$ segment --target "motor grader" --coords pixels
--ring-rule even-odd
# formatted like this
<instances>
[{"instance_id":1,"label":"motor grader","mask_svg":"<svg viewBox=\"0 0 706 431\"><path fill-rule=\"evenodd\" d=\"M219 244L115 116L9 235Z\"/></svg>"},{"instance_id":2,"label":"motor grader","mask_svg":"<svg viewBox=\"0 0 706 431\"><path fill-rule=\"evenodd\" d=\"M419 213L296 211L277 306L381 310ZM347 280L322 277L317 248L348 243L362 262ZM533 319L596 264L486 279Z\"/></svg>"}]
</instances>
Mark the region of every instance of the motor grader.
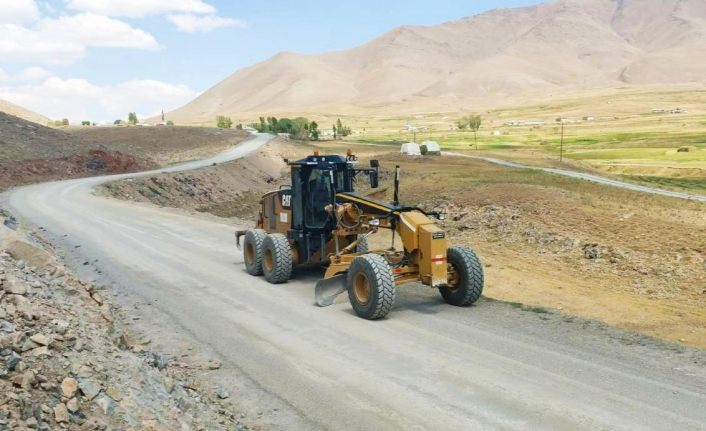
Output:
<instances>
[{"instance_id":1,"label":"motor grader","mask_svg":"<svg viewBox=\"0 0 706 431\"><path fill-rule=\"evenodd\" d=\"M291 185L263 195L258 221L254 229L236 231L236 244L243 252L245 266L248 273L254 276L263 275L268 282L277 284L288 281L294 268L312 265L326 266L324 278L318 282L315 289L316 303L321 306L331 305L339 294L347 291L351 305L359 317L373 320L386 316L394 304L397 287L409 283L418 282L437 289L448 304L459 306L471 305L481 296L484 280L482 265L472 249L464 247L448 247L445 233L434 220L443 220L445 214L425 211L420 208L401 205L398 198L400 171L399 165L395 168L393 202L389 203L369 198L355 192L355 185L360 176L368 176L371 188L378 188L379 166L378 160L370 160L370 168L360 168L356 157L349 151L346 156L314 154L301 160L287 163L291 168ZM391 248L370 251L367 240L382 229L392 230ZM396 235L403 246L399 250L394 247Z\"/></svg>"}]
</instances>

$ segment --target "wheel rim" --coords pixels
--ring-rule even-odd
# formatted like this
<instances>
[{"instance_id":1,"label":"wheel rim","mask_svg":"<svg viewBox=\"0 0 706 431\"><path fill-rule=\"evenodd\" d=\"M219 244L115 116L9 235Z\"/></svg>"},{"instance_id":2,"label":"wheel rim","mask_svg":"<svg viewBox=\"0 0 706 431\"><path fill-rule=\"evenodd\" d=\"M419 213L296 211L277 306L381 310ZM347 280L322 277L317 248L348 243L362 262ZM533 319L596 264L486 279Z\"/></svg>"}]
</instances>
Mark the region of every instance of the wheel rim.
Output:
<instances>
[{"instance_id":1,"label":"wheel rim","mask_svg":"<svg viewBox=\"0 0 706 431\"><path fill-rule=\"evenodd\" d=\"M361 271L355 277L353 281L353 292L355 297L358 302L362 304L366 304L370 301L371 291L370 283L365 273Z\"/></svg>"},{"instance_id":2,"label":"wheel rim","mask_svg":"<svg viewBox=\"0 0 706 431\"><path fill-rule=\"evenodd\" d=\"M255 254L254 248L252 244L247 244L245 251L245 259L248 264L252 264L254 262Z\"/></svg>"},{"instance_id":3,"label":"wheel rim","mask_svg":"<svg viewBox=\"0 0 706 431\"><path fill-rule=\"evenodd\" d=\"M451 291L454 291L458 289L459 281L459 277L460 275L457 270L453 263L448 262L447 269L447 284L446 288Z\"/></svg>"},{"instance_id":4,"label":"wheel rim","mask_svg":"<svg viewBox=\"0 0 706 431\"><path fill-rule=\"evenodd\" d=\"M271 250L267 249L264 254L264 258L263 262L264 266L267 271L272 271L272 270L274 266L274 261L273 257L272 252Z\"/></svg>"}]
</instances>

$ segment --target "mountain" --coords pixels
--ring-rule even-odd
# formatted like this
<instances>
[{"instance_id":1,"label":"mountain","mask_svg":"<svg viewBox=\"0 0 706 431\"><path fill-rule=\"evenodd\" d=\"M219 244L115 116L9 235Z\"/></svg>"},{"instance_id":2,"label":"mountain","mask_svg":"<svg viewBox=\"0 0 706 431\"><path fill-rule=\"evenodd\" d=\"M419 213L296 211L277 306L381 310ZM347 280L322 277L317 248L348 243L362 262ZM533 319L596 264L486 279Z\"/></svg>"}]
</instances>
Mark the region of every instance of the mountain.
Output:
<instances>
[{"instance_id":1,"label":"mountain","mask_svg":"<svg viewBox=\"0 0 706 431\"><path fill-rule=\"evenodd\" d=\"M8 114L29 121L43 125L46 125L50 120L42 115L29 110L4 100L0 99L0 112Z\"/></svg>"},{"instance_id":2,"label":"mountain","mask_svg":"<svg viewBox=\"0 0 706 431\"><path fill-rule=\"evenodd\" d=\"M524 8L497 9L478 15L433 26L404 26L393 30L357 48L316 55L281 53L270 59L238 71L168 116L178 122L212 121L219 114L248 118L262 114L303 113L324 113L331 109L372 110L394 106L418 109L457 108L467 101L497 101L520 97L524 94L544 94L561 89L583 89L706 83L706 0L560 0Z\"/></svg>"}]
</instances>

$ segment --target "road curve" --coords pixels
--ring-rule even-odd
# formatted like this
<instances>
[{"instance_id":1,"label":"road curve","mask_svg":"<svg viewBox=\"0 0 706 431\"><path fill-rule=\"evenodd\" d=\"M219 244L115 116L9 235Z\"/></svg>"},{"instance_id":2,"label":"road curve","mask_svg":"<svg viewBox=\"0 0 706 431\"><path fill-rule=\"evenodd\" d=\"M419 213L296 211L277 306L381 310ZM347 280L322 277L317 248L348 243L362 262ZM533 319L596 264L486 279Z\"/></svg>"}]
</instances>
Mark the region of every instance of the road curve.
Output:
<instances>
[{"instance_id":1,"label":"road curve","mask_svg":"<svg viewBox=\"0 0 706 431\"><path fill-rule=\"evenodd\" d=\"M597 175L579 172L565 169L541 167L532 166L495 158L479 156L475 156L453 152L443 152L444 155L477 159L504 166L513 168L530 169L538 170L549 173L593 182L627 190L669 197L697 201L702 202L706 202L706 195L702 195L683 192L672 191L611 179Z\"/></svg>"},{"instance_id":2,"label":"road curve","mask_svg":"<svg viewBox=\"0 0 706 431\"><path fill-rule=\"evenodd\" d=\"M241 254L234 247L232 226L174 211L94 196L91 189L101 183L128 175L46 183L12 190L1 197L3 206L23 220L47 230L63 250L95 263L120 294L138 296L151 304L155 331L182 333L220 356L226 383L228 373L241 373L281 406L270 421L273 429L400 430L558 429L706 430L706 359L703 352L676 347L593 323L576 320L558 314L529 312L503 303L485 300L468 309L445 306L437 292L418 286L403 288L393 311L386 320L371 322L356 318L345 301L324 309L313 305L313 284L317 273L299 273L287 284L274 286L244 273ZM243 156L266 142L267 137L258 136L215 158L160 170L171 171L199 167ZM247 398L247 392L235 381L229 392Z\"/></svg>"}]
</instances>

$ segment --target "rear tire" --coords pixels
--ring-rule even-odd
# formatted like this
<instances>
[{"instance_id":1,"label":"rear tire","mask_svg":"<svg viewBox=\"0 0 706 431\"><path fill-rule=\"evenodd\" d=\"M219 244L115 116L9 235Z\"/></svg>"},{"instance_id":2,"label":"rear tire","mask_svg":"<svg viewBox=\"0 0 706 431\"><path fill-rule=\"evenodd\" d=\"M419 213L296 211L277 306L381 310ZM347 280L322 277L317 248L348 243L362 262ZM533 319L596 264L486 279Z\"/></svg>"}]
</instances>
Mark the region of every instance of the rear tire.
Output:
<instances>
[{"instance_id":1,"label":"rear tire","mask_svg":"<svg viewBox=\"0 0 706 431\"><path fill-rule=\"evenodd\" d=\"M351 305L358 316L370 320L375 320L385 317L393 307L396 295L396 287L390 266L382 256L374 254L365 254L355 258L351 264L346 279L346 285Z\"/></svg>"},{"instance_id":2,"label":"rear tire","mask_svg":"<svg viewBox=\"0 0 706 431\"><path fill-rule=\"evenodd\" d=\"M283 283L289 280L292 270L292 264L293 260L292 251L288 239L282 234L268 234L264 240L263 246L262 269L265 277L268 282L275 284Z\"/></svg>"},{"instance_id":3,"label":"rear tire","mask_svg":"<svg viewBox=\"0 0 706 431\"><path fill-rule=\"evenodd\" d=\"M247 272L251 275L258 276L263 274L262 264L263 250L263 244L267 235L264 230L258 229L249 229L244 236L243 249L243 257Z\"/></svg>"},{"instance_id":4,"label":"rear tire","mask_svg":"<svg viewBox=\"0 0 706 431\"><path fill-rule=\"evenodd\" d=\"M447 262L449 266L449 286L438 288L441 294L447 303L456 306L467 306L476 302L481 296L484 285L484 276L482 264L473 250L466 247L452 247L447 250Z\"/></svg>"}]
</instances>

